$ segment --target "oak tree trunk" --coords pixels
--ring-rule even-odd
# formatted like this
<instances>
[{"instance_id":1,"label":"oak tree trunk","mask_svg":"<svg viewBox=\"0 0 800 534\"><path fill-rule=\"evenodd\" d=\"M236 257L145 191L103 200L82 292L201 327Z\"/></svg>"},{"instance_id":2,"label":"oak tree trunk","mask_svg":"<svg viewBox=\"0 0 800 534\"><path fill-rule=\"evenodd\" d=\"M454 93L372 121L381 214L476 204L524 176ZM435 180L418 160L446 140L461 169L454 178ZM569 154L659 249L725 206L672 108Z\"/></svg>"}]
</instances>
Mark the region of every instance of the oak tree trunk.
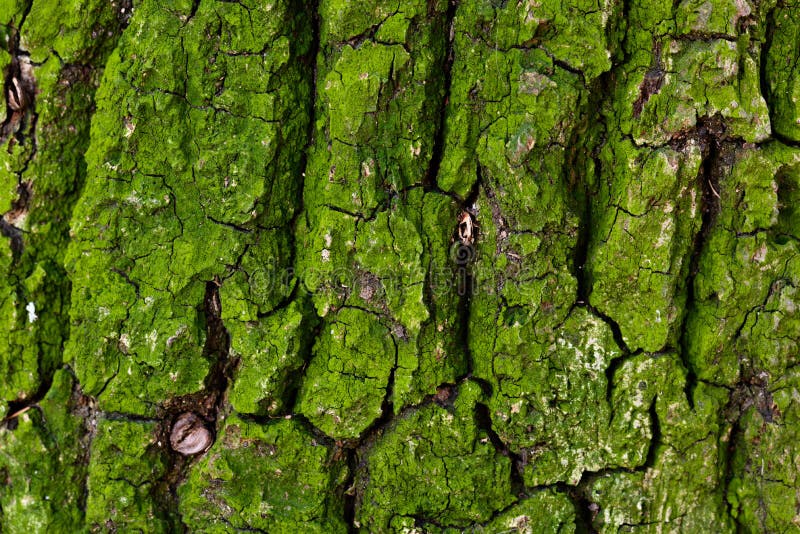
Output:
<instances>
[{"instance_id":1,"label":"oak tree trunk","mask_svg":"<svg viewBox=\"0 0 800 534\"><path fill-rule=\"evenodd\" d=\"M800 4L795 0L376 0L106 1L4 0L0 6L0 68L4 74L0 120L0 418L0 520L3 532L147 531L236 532L787 532L800 529L800 103Z\"/></svg>"}]
</instances>

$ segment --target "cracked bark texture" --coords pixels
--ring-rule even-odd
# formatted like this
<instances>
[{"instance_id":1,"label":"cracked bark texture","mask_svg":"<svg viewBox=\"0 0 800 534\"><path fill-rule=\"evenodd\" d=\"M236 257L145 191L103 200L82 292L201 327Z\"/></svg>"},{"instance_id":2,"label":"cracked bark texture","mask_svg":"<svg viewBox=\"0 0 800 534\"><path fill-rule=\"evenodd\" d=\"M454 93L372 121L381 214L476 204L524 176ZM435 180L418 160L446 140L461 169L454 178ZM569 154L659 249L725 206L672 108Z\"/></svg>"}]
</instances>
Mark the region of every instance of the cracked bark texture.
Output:
<instances>
[{"instance_id":1,"label":"cracked bark texture","mask_svg":"<svg viewBox=\"0 0 800 534\"><path fill-rule=\"evenodd\" d=\"M0 7L0 142L0 396L0 523L7 532L139 531L156 532L789 532L800 529L800 322L796 300L800 277L800 4L796 0L568 1L455 0L102 1L6 0ZM170 426L189 411L215 440L207 452L187 457L170 449ZM467 213L474 223L474 243L461 242L456 226Z\"/></svg>"}]
</instances>

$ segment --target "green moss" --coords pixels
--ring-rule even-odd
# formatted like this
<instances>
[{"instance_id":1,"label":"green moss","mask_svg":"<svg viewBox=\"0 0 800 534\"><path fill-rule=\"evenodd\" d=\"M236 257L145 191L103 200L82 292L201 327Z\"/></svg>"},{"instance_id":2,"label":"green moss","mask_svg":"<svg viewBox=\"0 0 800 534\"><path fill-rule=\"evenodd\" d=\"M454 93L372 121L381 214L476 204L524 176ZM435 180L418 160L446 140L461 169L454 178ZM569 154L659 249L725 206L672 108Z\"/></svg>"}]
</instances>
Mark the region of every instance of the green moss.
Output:
<instances>
[{"instance_id":1,"label":"green moss","mask_svg":"<svg viewBox=\"0 0 800 534\"><path fill-rule=\"evenodd\" d=\"M630 397L637 392L636 385L627 383L608 385L606 371L613 359L621 354L607 325L581 308L576 308L554 333L541 332L542 340L536 341L535 322L518 311L514 316L510 310L498 317L498 334L493 360L483 360L474 373L493 385L493 395L488 404L494 427L500 438L523 459L525 484L531 486L561 482L577 484L584 471L597 471L603 468L621 466L633 468L642 464L647 453L647 444L653 432L648 412L651 397ZM615 395L607 397L613 386Z\"/></svg>"},{"instance_id":2,"label":"green moss","mask_svg":"<svg viewBox=\"0 0 800 534\"><path fill-rule=\"evenodd\" d=\"M232 529L258 529L271 532L344 532L346 528L342 520L341 501L335 498L335 488L344 482L347 470L343 463L333 458L332 452L291 419L278 420L264 426L233 417L227 419L215 444L191 470L187 480L178 490L182 520L191 531L228 532Z\"/></svg>"},{"instance_id":3,"label":"green moss","mask_svg":"<svg viewBox=\"0 0 800 534\"><path fill-rule=\"evenodd\" d=\"M675 10L676 16L676 29L679 35L701 35L708 34L725 35L733 37L737 36L742 19L746 19L753 11L748 2L738 2L734 0L724 0L716 2L710 2L703 0L682 0Z\"/></svg>"},{"instance_id":4,"label":"green moss","mask_svg":"<svg viewBox=\"0 0 800 534\"><path fill-rule=\"evenodd\" d=\"M606 38L606 26L612 11L611 6L590 0L580 0L561 2L545 0L541 2L528 2L522 5L484 2L469 3L459 7L456 14L456 31L463 32L464 37L483 40L491 48L507 51L516 46L539 48L555 59L569 65L572 69L583 71L588 82L611 67Z\"/></svg>"},{"instance_id":5,"label":"green moss","mask_svg":"<svg viewBox=\"0 0 800 534\"><path fill-rule=\"evenodd\" d=\"M618 323L625 343L632 350L658 351L674 342L670 335L682 315L683 301L679 288L688 271L687 258L691 257L695 236L700 231L702 195L697 179L701 163L700 147L693 141L678 151L668 148L656 149L637 149L630 141L621 140L604 145L600 158L602 166L598 194L592 202L592 235L588 255L587 272L592 284L591 303Z\"/></svg>"},{"instance_id":6,"label":"green moss","mask_svg":"<svg viewBox=\"0 0 800 534\"><path fill-rule=\"evenodd\" d=\"M75 382L69 372L61 370L56 373L47 395L34 407L20 414L0 430L0 468L4 481L0 494L0 505L3 530L10 533L61 531L79 532L83 524L82 500L86 475L85 454L86 437L85 400L74 393Z\"/></svg>"},{"instance_id":7,"label":"green moss","mask_svg":"<svg viewBox=\"0 0 800 534\"><path fill-rule=\"evenodd\" d=\"M382 413L381 406L390 387L394 393L387 400L396 411L433 393L442 382L452 382L465 372L463 352L456 340L458 296L452 286L453 266L448 254L457 210L456 201L430 189L428 173L435 142L437 121L432 120L443 99L446 36L440 30L445 21L446 3L408 2L396 8L372 3L356 10L346 3L324 2L320 5L322 46L319 62L316 137L309 154L304 193L305 213L298 230L298 276L313 295L314 306L324 322L299 394L299 409L324 431L336 437L356 437Z\"/></svg>"},{"instance_id":8,"label":"green moss","mask_svg":"<svg viewBox=\"0 0 800 534\"><path fill-rule=\"evenodd\" d=\"M800 39L800 21L797 2L787 2L775 8L771 14L772 32L765 64L766 83L769 90L768 101L770 107L773 131L791 140L800 141L800 107L797 102L800 97L800 70L797 65L797 59L800 55L797 44Z\"/></svg>"},{"instance_id":9,"label":"green moss","mask_svg":"<svg viewBox=\"0 0 800 534\"><path fill-rule=\"evenodd\" d=\"M800 157L793 143L797 140L796 1L689 0L603 3L593 0L506 2L283 0L264 2L137 1L130 23L119 2L10 2L0 5L0 66L7 81L12 57L31 62L36 97L0 153L0 211L4 216L0 258L0 416L4 417L0 437L0 510L4 530L275 531L525 532L614 531L785 531L797 527L798 287L800 283ZM214 448L184 461L165 451L163 409L219 400ZM469 210L477 224L471 262L459 270L455 229L460 210ZM0 122L11 120L2 90Z\"/></svg>"},{"instance_id":10,"label":"green moss","mask_svg":"<svg viewBox=\"0 0 800 534\"><path fill-rule=\"evenodd\" d=\"M510 485L510 460L495 450L485 432L477 426L475 418L475 403L480 401L482 396L479 385L467 381L460 387L452 407L446 408L431 404L400 417L365 455L363 469L356 474L356 484L364 491L356 509L356 525L368 531L385 531L403 527L405 518L415 518L423 524L428 522L443 527L465 527L473 523L487 521L495 511L513 502Z\"/></svg>"},{"instance_id":11,"label":"green moss","mask_svg":"<svg viewBox=\"0 0 800 534\"><path fill-rule=\"evenodd\" d=\"M688 531L734 532L723 496L717 491L725 482L724 462L725 444L718 441L725 431L718 417L727 402L725 389L698 384L694 391L694 408L690 408L684 392L685 378L681 363L673 354L656 356L641 355L625 362L615 373L614 405L650 405L655 428L648 451L647 462L635 470L610 471L589 478L587 499L598 506L592 524L600 532L634 531L639 532ZM615 418L632 430L641 429L642 420L616 410Z\"/></svg>"},{"instance_id":12,"label":"green moss","mask_svg":"<svg viewBox=\"0 0 800 534\"><path fill-rule=\"evenodd\" d=\"M664 3L634 3L629 9L626 29L621 48L625 62L616 69L608 123L633 138L637 145L659 146L697 126L704 117L718 116L725 120L729 135L742 138L749 142L764 141L771 133L768 108L760 90L758 42L752 42L743 22L751 10L750 4L729 2L700 3L689 0L674 6Z\"/></svg>"},{"instance_id":13,"label":"green moss","mask_svg":"<svg viewBox=\"0 0 800 534\"><path fill-rule=\"evenodd\" d=\"M473 532L500 533L498 532L526 534L543 533L564 534L578 531L576 524L577 519L575 505L568 496L553 489L546 489L533 494L499 514L491 521L481 527L474 527Z\"/></svg>"},{"instance_id":14,"label":"green moss","mask_svg":"<svg viewBox=\"0 0 800 534\"><path fill-rule=\"evenodd\" d=\"M156 441L156 423L133 421L99 419L97 423L97 432L92 442L88 476L88 496L86 502L85 521L90 530L170 532L173 521L159 500L158 494L166 489L161 487L167 471L167 460L162 443Z\"/></svg>"},{"instance_id":15,"label":"green moss","mask_svg":"<svg viewBox=\"0 0 800 534\"><path fill-rule=\"evenodd\" d=\"M313 321L308 318L313 316L306 301L295 301L285 309L279 310L264 319L247 322L230 321L226 323L231 339L231 356L240 360L229 396L229 401L235 410L241 413L258 414L276 414L284 412L290 407L285 405L288 394L297 383L297 374L303 366L312 335Z\"/></svg>"},{"instance_id":16,"label":"green moss","mask_svg":"<svg viewBox=\"0 0 800 534\"><path fill-rule=\"evenodd\" d=\"M4 2L0 9L0 37L2 37L0 48L7 51L10 43L8 38L13 31L18 28L24 14L31 6L32 0L11 0Z\"/></svg>"},{"instance_id":17,"label":"green moss","mask_svg":"<svg viewBox=\"0 0 800 534\"><path fill-rule=\"evenodd\" d=\"M72 64L101 64L116 42L116 38L121 31L120 24L131 15L122 8L118 8L101 0L84 1L51 2L40 1L31 2L30 10L26 16L20 44L21 48L29 52L32 62L39 63L48 61Z\"/></svg>"},{"instance_id":18,"label":"green moss","mask_svg":"<svg viewBox=\"0 0 800 534\"><path fill-rule=\"evenodd\" d=\"M297 203L300 151L283 150L283 145L303 145L309 118L310 75L300 62L309 51L311 33L306 14L289 1L254 8L240 4L202 4L190 18L191 4L170 11L155 2L138 4L131 24L110 59L98 97L98 111L93 118L92 143L87 153L88 181L72 222L75 236L67 262L73 281L73 338L82 341L67 345L65 358L73 362L86 391L99 396L103 409L153 415L157 404L173 397L200 391L212 363L204 353L206 319L203 306L206 282L234 275L220 291L230 318L268 312L290 293L290 280L277 276L292 256L286 231ZM265 275L276 283L263 284L262 254L275 258Z\"/></svg>"},{"instance_id":19,"label":"green moss","mask_svg":"<svg viewBox=\"0 0 800 534\"><path fill-rule=\"evenodd\" d=\"M522 198L535 198L557 214L560 207L560 183L549 178L561 175L561 164L569 147L571 127L577 126L586 97L582 89L585 77L569 72L558 66L545 50L534 48L497 49L489 44L477 43L459 25L468 23L459 12L454 48L460 51L453 66L452 85L446 112L446 134L444 153L438 180L439 186L465 197L476 180L479 165L484 176L489 175L508 191L497 196L500 202L515 202L516 209L528 216L520 223L539 228L531 219L541 223L543 218L532 202L521 202Z\"/></svg>"},{"instance_id":20,"label":"green moss","mask_svg":"<svg viewBox=\"0 0 800 534\"><path fill-rule=\"evenodd\" d=\"M772 384L766 385L766 392L758 390L758 383L744 393L752 397L746 400L737 426L738 432L730 436L732 478L726 496L731 505L732 515L738 523L754 531L782 531L796 529L800 523L797 490L798 484L797 459L800 454L798 446L800 418L796 400L800 379L797 369L792 369L775 380Z\"/></svg>"},{"instance_id":21,"label":"green moss","mask_svg":"<svg viewBox=\"0 0 800 534\"><path fill-rule=\"evenodd\" d=\"M774 144L765 149L741 151L727 170L729 176L720 194L721 211L701 257L694 287L698 303L688 318L688 357L699 377L718 383L733 385L744 371L748 373L764 369L778 376L796 362L798 324L794 319L794 287L800 280L800 265L798 261L798 242L789 236L796 232L792 208L780 200L791 198L799 183L800 156L797 150Z\"/></svg>"},{"instance_id":22,"label":"green moss","mask_svg":"<svg viewBox=\"0 0 800 534\"><path fill-rule=\"evenodd\" d=\"M382 414L381 406L387 390L390 373L397 360L396 344L389 331L376 317L357 309L345 308L338 313L335 319L323 321L321 334L314 347L314 356L308 368L298 395L296 410L306 416L317 427L330 436L338 438L356 438Z\"/></svg>"}]
</instances>

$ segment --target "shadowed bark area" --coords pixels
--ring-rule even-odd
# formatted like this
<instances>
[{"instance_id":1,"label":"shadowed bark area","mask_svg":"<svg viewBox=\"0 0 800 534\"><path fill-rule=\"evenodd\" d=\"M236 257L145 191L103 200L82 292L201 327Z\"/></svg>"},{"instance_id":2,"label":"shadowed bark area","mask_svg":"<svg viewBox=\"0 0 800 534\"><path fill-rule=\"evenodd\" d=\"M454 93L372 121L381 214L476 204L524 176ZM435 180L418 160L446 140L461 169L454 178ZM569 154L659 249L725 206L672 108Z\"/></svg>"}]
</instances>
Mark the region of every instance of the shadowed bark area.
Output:
<instances>
[{"instance_id":1,"label":"shadowed bark area","mask_svg":"<svg viewBox=\"0 0 800 534\"><path fill-rule=\"evenodd\" d=\"M97 1L8 0L0 6L0 331L0 523L7 532L787 532L800 528L800 318L796 302L800 276L800 4L796 0L566 1L429 0Z\"/></svg>"}]
</instances>

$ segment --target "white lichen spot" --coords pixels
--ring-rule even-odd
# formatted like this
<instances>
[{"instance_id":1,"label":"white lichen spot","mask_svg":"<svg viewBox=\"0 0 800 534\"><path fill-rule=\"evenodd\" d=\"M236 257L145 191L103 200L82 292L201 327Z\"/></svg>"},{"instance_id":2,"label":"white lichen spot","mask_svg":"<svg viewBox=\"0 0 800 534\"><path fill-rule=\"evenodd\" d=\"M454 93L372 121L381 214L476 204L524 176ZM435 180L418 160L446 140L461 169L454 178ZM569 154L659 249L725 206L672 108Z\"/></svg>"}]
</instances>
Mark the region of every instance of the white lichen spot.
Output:
<instances>
[{"instance_id":1,"label":"white lichen spot","mask_svg":"<svg viewBox=\"0 0 800 534\"><path fill-rule=\"evenodd\" d=\"M330 233L329 232L324 235L324 239L325 245L326 247L330 247L332 244L332 237Z\"/></svg>"},{"instance_id":2,"label":"white lichen spot","mask_svg":"<svg viewBox=\"0 0 800 534\"><path fill-rule=\"evenodd\" d=\"M370 160L363 161L361 165L362 175L366 177L370 177L374 171L374 161L370 159Z\"/></svg>"},{"instance_id":3,"label":"white lichen spot","mask_svg":"<svg viewBox=\"0 0 800 534\"><path fill-rule=\"evenodd\" d=\"M660 235L653 248L659 248L671 242L672 233L674 222L672 218L668 218L663 221L661 225Z\"/></svg>"},{"instance_id":4,"label":"white lichen spot","mask_svg":"<svg viewBox=\"0 0 800 534\"><path fill-rule=\"evenodd\" d=\"M538 96L544 90L557 87L557 85L553 80L546 76L537 72L532 72L528 71L521 74L519 80L519 89L520 93L534 94L534 96Z\"/></svg>"},{"instance_id":5,"label":"white lichen spot","mask_svg":"<svg viewBox=\"0 0 800 534\"><path fill-rule=\"evenodd\" d=\"M738 58L738 54L719 54L717 58L717 65L722 71L724 79L733 79L737 74L739 69ZM737 45L737 43L727 42L722 46L726 46L734 52Z\"/></svg>"},{"instance_id":6,"label":"white lichen spot","mask_svg":"<svg viewBox=\"0 0 800 534\"><path fill-rule=\"evenodd\" d=\"M26 310L28 313L28 322L31 323L35 322L38 318L38 314L37 316L36 311L35 305L33 302L29 302L26 306Z\"/></svg>"},{"instance_id":7,"label":"white lichen spot","mask_svg":"<svg viewBox=\"0 0 800 534\"><path fill-rule=\"evenodd\" d=\"M155 352L158 338L158 334L157 330L152 330L145 338L151 351Z\"/></svg>"},{"instance_id":8,"label":"white lichen spot","mask_svg":"<svg viewBox=\"0 0 800 534\"><path fill-rule=\"evenodd\" d=\"M751 13L751 8L746 0L735 0L734 2L736 6L737 11L737 15L734 19L734 24L739 18L748 17Z\"/></svg>"},{"instance_id":9,"label":"white lichen spot","mask_svg":"<svg viewBox=\"0 0 800 534\"><path fill-rule=\"evenodd\" d=\"M321 253L321 258L323 262L328 262L330 259L330 251L326 248L327 249L323 249Z\"/></svg>"},{"instance_id":10,"label":"white lichen spot","mask_svg":"<svg viewBox=\"0 0 800 534\"><path fill-rule=\"evenodd\" d=\"M512 414L519 414L522 406L522 400L516 402L511 405L511 410L510 410Z\"/></svg>"},{"instance_id":11,"label":"white lichen spot","mask_svg":"<svg viewBox=\"0 0 800 534\"><path fill-rule=\"evenodd\" d=\"M127 333L120 335L118 346L123 353L127 353L128 350L130 346L130 339Z\"/></svg>"},{"instance_id":12,"label":"white lichen spot","mask_svg":"<svg viewBox=\"0 0 800 534\"><path fill-rule=\"evenodd\" d=\"M143 204L141 198L137 194L137 193L134 189L125 199L125 201L136 208L141 208Z\"/></svg>"},{"instance_id":13,"label":"white lichen spot","mask_svg":"<svg viewBox=\"0 0 800 534\"><path fill-rule=\"evenodd\" d=\"M763 263L766 258L767 254L767 248L766 244L762 244L757 251L753 254L752 259L759 263Z\"/></svg>"},{"instance_id":14,"label":"white lichen spot","mask_svg":"<svg viewBox=\"0 0 800 534\"><path fill-rule=\"evenodd\" d=\"M124 125L125 129L124 136L126 138L130 138L133 133L134 133L136 126L130 117L124 117Z\"/></svg>"},{"instance_id":15,"label":"white lichen spot","mask_svg":"<svg viewBox=\"0 0 800 534\"><path fill-rule=\"evenodd\" d=\"M166 344L167 348L169 348L173 345L175 341L181 337L189 328L185 325L181 325L176 331L173 335L168 338Z\"/></svg>"},{"instance_id":16,"label":"white lichen spot","mask_svg":"<svg viewBox=\"0 0 800 534\"><path fill-rule=\"evenodd\" d=\"M529 517L525 515L521 515L510 519L507 525L509 528L521 534L531 534L532 532L531 526L529 524Z\"/></svg>"}]
</instances>

